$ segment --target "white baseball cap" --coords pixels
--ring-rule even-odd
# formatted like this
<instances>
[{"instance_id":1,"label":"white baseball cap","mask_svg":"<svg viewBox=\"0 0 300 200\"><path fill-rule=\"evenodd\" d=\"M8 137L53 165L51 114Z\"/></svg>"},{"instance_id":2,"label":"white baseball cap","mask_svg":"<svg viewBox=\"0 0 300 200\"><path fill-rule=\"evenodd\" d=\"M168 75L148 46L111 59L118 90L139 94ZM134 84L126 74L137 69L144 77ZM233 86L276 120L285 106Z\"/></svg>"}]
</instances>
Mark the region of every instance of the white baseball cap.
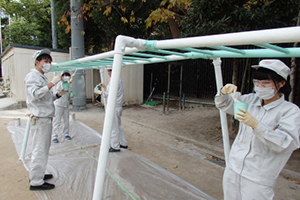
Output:
<instances>
[{"instance_id":1,"label":"white baseball cap","mask_svg":"<svg viewBox=\"0 0 300 200\"><path fill-rule=\"evenodd\" d=\"M44 54L48 54L46 55L52 56L50 55L51 53L49 49L43 49L38 51L36 51L33 55L32 57L35 61L40 55Z\"/></svg>"},{"instance_id":2,"label":"white baseball cap","mask_svg":"<svg viewBox=\"0 0 300 200\"><path fill-rule=\"evenodd\" d=\"M277 59L263 59L265 60L261 60L258 65L252 65L251 67L256 69L260 68L260 67L269 69L275 72L279 75L283 77L286 81L287 79L287 78L290 73L290 69L286 64L281 61Z\"/></svg>"}]
</instances>

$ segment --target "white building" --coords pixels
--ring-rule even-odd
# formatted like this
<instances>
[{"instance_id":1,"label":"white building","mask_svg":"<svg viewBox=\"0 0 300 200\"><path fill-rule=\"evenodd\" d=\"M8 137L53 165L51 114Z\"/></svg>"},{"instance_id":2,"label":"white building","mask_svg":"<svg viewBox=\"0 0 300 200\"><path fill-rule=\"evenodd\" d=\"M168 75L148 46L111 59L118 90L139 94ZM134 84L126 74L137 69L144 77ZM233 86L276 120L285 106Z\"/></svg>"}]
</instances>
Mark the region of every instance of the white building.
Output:
<instances>
[{"instance_id":1,"label":"white building","mask_svg":"<svg viewBox=\"0 0 300 200\"><path fill-rule=\"evenodd\" d=\"M31 46L12 44L7 47L3 53L1 58L2 64L2 71L3 81L9 77L10 81L10 92L9 96L19 103L25 104L26 98L25 88L24 81L25 76L34 68L34 61L31 56L38 50L42 49L44 48ZM124 104L141 104L143 101L143 67L139 66L127 66L122 69L121 79L123 79L124 87ZM89 70L85 70L86 74L86 96L87 102L93 101L95 97L93 92L94 86L101 82L100 79L99 70L87 69ZM69 61L71 57L68 51L64 50L56 50L48 48L51 50L51 55L54 63L59 62ZM50 82L54 76L54 72L46 74ZM109 80L109 78L105 70L105 79L103 82L107 84Z\"/></svg>"}]
</instances>

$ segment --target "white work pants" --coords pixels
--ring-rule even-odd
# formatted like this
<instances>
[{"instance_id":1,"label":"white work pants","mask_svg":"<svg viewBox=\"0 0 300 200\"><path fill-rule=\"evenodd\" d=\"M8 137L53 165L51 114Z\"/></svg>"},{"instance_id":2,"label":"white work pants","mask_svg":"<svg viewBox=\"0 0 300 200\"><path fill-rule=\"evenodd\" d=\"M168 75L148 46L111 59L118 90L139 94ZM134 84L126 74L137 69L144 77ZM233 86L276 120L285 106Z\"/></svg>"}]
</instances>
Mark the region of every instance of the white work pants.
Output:
<instances>
[{"instance_id":1,"label":"white work pants","mask_svg":"<svg viewBox=\"0 0 300 200\"><path fill-rule=\"evenodd\" d=\"M259 184L252 181L241 176L228 167L226 167L223 178L223 184L224 200L272 200L274 196L274 192L272 187Z\"/></svg>"},{"instance_id":2,"label":"white work pants","mask_svg":"<svg viewBox=\"0 0 300 200\"><path fill-rule=\"evenodd\" d=\"M120 145L125 146L127 146L127 141L125 135L124 129L121 122L122 108L123 107L116 107L113 119L112 130L111 135L110 144L113 149L120 149Z\"/></svg>"},{"instance_id":3,"label":"white work pants","mask_svg":"<svg viewBox=\"0 0 300 200\"><path fill-rule=\"evenodd\" d=\"M31 158L30 175L30 185L35 186L41 185L45 182L44 181L43 179L46 171L46 166L47 166L49 150L51 142L52 126L52 118L37 118L35 124L31 124L32 144L33 146Z\"/></svg>"},{"instance_id":4,"label":"white work pants","mask_svg":"<svg viewBox=\"0 0 300 200\"><path fill-rule=\"evenodd\" d=\"M62 122L62 128L63 126L62 132L65 136L69 135L69 108L67 107L55 106L55 116L53 119L53 133L52 137L53 139L55 138L57 139L59 134L61 122Z\"/></svg>"}]
</instances>

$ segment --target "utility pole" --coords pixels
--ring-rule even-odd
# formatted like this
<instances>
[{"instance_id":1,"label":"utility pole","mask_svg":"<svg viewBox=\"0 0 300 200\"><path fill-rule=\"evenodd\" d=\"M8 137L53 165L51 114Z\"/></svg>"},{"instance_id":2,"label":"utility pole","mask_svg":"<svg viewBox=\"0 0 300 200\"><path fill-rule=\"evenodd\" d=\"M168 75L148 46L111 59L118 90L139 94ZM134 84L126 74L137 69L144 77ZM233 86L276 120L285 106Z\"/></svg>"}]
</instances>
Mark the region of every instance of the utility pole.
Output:
<instances>
[{"instance_id":1,"label":"utility pole","mask_svg":"<svg viewBox=\"0 0 300 200\"><path fill-rule=\"evenodd\" d=\"M51 0L51 18L52 34L52 48L54 49L58 49L58 44L57 33L55 25L55 4L54 0Z\"/></svg>"},{"instance_id":2,"label":"utility pole","mask_svg":"<svg viewBox=\"0 0 300 200\"><path fill-rule=\"evenodd\" d=\"M84 37L82 33L83 29L84 29L83 22L83 14L81 9L80 9L83 4L83 0L71 0L70 4L71 8L71 58L72 60L81 58L85 56L84 49ZM74 78L74 82L72 83L73 87L72 86L74 93L75 91L75 96L72 100L73 108L73 110L79 110L86 109L86 82L85 71L83 70L77 70Z\"/></svg>"}]
</instances>

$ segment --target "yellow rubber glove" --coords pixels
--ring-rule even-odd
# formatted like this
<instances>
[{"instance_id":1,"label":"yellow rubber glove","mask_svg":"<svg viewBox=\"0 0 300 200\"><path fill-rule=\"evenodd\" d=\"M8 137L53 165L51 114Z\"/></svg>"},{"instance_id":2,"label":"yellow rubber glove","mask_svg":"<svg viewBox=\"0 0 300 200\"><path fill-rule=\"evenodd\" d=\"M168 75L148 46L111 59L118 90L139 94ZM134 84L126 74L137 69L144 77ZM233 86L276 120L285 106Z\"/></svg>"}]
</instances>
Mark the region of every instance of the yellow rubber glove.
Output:
<instances>
[{"instance_id":1,"label":"yellow rubber glove","mask_svg":"<svg viewBox=\"0 0 300 200\"><path fill-rule=\"evenodd\" d=\"M74 79L75 74L72 74L70 79L69 82L72 83Z\"/></svg>"},{"instance_id":2,"label":"yellow rubber glove","mask_svg":"<svg viewBox=\"0 0 300 200\"><path fill-rule=\"evenodd\" d=\"M221 88L221 92L223 95L227 95L228 94L233 93L234 96L236 96L236 94L237 86L236 86L233 84L226 84L225 86Z\"/></svg>"},{"instance_id":3,"label":"yellow rubber glove","mask_svg":"<svg viewBox=\"0 0 300 200\"><path fill-rule=\"evenodd\" d=\"M66 91L63 89L61 90L57 93L61 96L62 96L68 93L70 91Z\"/></svg>"},{"instance_id":4,"label":"yellow rubber glove","mask_svg":"<svg viewBox=\"0 0 300 200\"><path fill-rule=\"evenodd\" d=\"M104 83L101 83L97 85L101 87L105 89L106 89L106 85Z\"/></svg>"},{"instance_id":5,"label":"yellow rubber glove","mask_svg":"<svg viewBox=\"0 0 300 200\"><path fill-rule=\"evenodd\" d=\"M94 93L97 94L102 95L103 92L99 90L94 90Z\"/></svg>"},{"instance_id":6,"label":"yellow rubber glove","mask_svg":"<svg viewBox=\"0 0 300 200\"><path fill-rule=\"evenodd\" d=\"M54 77L51 82L55 85L60 81L61 81L61 76L59 74L55 76Z\"/></svg>"},{"instance_id":7,"label":"yellow rubber glove","mask_svg":"<svg viewBox=\"0 0 300 200\"><path fill-rule=\"evenodd\" d=\"M256 128L259 122L256 118L251 115L248 111L242 108L239 108L240 111L236 112L236 118L241 122L247 125L248 126L252 127L254 129Z\"/></svg>"}]
</instances>

